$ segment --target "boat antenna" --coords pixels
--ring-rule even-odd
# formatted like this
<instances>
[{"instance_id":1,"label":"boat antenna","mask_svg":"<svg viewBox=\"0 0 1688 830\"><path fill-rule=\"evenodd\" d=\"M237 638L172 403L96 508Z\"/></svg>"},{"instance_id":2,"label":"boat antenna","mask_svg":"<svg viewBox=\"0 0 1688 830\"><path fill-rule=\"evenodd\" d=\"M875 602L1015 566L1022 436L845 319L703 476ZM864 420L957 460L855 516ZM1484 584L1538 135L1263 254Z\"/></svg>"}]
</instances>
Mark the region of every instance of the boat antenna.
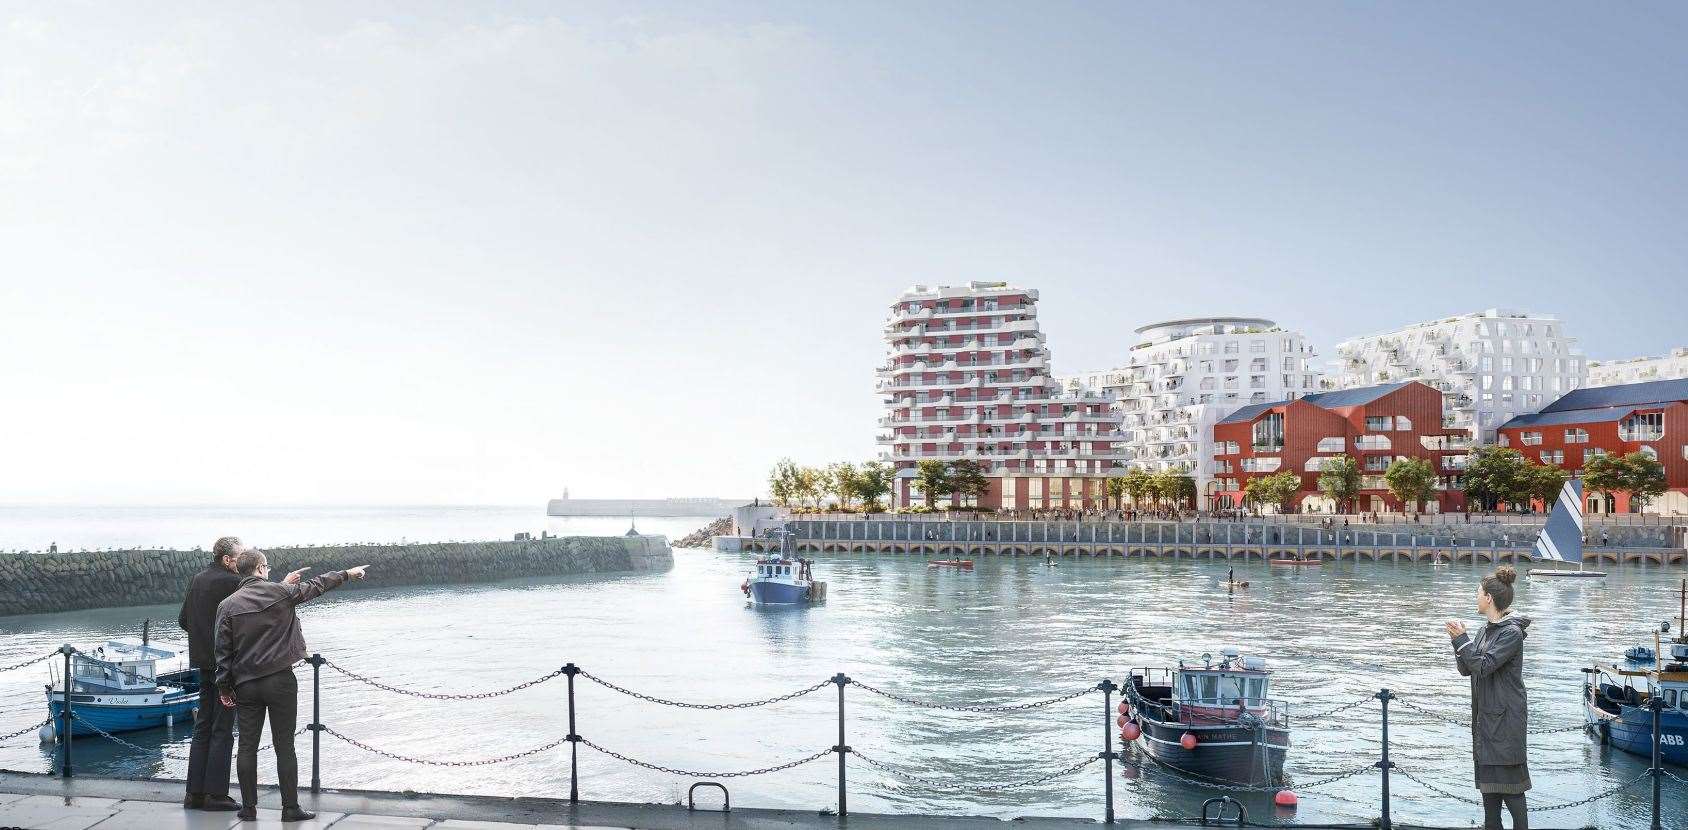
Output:
<instances>
[{"instance_id":1,"label":"boat antenna","mask_svg":"<svg viewBox=\"0 0 1688 830\"><path fill-rule=\"evenodd\" d=\"M143 652L149 642L150 618L146 618L143 623L142 640Z\"/></svg>"}]
</instances>

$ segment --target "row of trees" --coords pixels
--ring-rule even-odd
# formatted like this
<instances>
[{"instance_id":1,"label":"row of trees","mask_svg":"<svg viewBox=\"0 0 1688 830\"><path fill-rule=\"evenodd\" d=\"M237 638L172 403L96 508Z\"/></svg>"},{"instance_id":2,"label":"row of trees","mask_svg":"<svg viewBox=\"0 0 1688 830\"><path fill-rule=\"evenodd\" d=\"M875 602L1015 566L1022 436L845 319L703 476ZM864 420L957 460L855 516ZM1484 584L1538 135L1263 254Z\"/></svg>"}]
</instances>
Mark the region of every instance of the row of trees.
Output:
<instances>
[{"instance_id":1,"label":"row of trees","mask_svg":"<svg viewBox=\"0 0 1688 830\"><path fill-rule=\"evenodd\" d=\"M1562 467L1533 463L1516 449L1494 446L1482 446L1474 449L1461 479L1468 500L1488 510L1497 509L1500 504L1524 505L1536 500L1551 506L1570 476ZM1636 452L1625 455L1604 455L1588 459L1581 470L1585 490L1613 495L1621 492L1630 494L1631 510L1640 511L1648 501L1666 492L1667 482L1663 464L1647 454Z\"/></svg>"},{"instance_id":2,"label":"row of trees","mask_svg":"<svg viewBox=\"0 0 1688 830\"><path fill-rule=\"evenodd\" d=\"M1429 462L1418 458L1397 458L1384 473L1385 482L1392 495L1403 503L1417 509L1426 501L1434 498L1437 474ZM1352 512L1363 487L1363 475L1359 462L1348 455L1337 455L1324 462L1316 485L1320 493L1331 499L1340 511ZM1290 510L1302 484L1300 475L1293 471L1287 470L1251 480L1244 490L1244 502L1252 506L1273 505L1286 512Z\"/></svg>"},{"instance_id":3,"label":"row of trees","mask_svg":"<svg viewBox=\"0 0 1688 830\"><path fill-rule=\"evenodd\" d=\"M1122 476L1110 478L1107 483L1107 494L1119 505L1128 497L1137 505L1148 503L1158 506L1169 504L1176 506L1193 505L1197 492L1197 487L1193 478L1175 470L1168 470L1152 473L1134 468Z\"/></svg>"},{"instance_id":4,"label":"row of trees","mask_svg":"<svg viewBox=\"0 0 1688 830\"><path fill-rule=\"evenodd\" d=\"M872 461L857 465L847 462L840 462L822 467L799 466L787 457L776 463L769 477L769 492L776 503L785 506L819 509L830 496L844 510L864 509L871 512L882 509L882 500L891 493L895 470L888 463Z\"/></svg>"}]
</instances>

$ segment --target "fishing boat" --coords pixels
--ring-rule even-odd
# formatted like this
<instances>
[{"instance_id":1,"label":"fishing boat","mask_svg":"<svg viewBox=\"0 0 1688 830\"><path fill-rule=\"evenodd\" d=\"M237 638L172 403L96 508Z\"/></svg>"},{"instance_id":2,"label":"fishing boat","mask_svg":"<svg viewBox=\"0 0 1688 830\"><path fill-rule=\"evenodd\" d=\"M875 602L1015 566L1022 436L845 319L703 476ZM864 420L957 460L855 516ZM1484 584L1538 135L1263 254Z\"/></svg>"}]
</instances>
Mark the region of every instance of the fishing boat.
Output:
<instances>
[{"instance_id":1,"label":"fishing boat","mask_svg":"<svg viewBox=\"0 0 1688 830\"><path fill-rule=\"evenodd\" d=\"M1217 663L1206 653L1196 661L1180 661L1176 668L1145 668L1132 670L1125 688L1120 722L1121 736L1126 743L1136 743L1147 755L1166 766L1186 774L1216 781L1256 786L1276 786L1282 783L1282 768L1289 744L1287 704L1269 698L1271 674L1263 657L1242 657L1236 648L1224 648Z\"/></svg>"},{"instance_id":2,"label":"fishing boat","mask_svg":"<svg viewBox=\"0 0 1688 830\"><path fill-rule=\"evenodd\" d=\"M1653 750L1653 713L1650 702L1656 697L1662 700L1663 707L1659 714L1659 749L1662 762L1688 766L1688 628L1688 578L1679 587L1678 635L1667 643L1657 643L1648 662L1627 659L1636 649L1628 651L1624 664L1597 664L1583 670L1585 676L1583 693L1587 726L1604 741L1620 750L1651 758ZM1670 623L1660 625L1660 634L1668 632Z\"/></svg>"},{"instance_id":3,"label":"fishing boat","mask_svg":"<svg viewBox=\"0 0 1688 830\"><path fill-rule=\"evenodd\" d=\"M121 638L75 653L71 659L70 699L74 716L72 734L77 736L98 734L95 728L114 733L148 729L190 719L197 707L200 682L197 670L188 665L186 647L153 643L148 637L149 620L140 638ZM59 664L53 663L53 681L47 685L45 695L54 730L60 728L66 680L58 675Z\"/></svg>"},{"instance_id":4,"label":"fishing boat","mask_svg":"<svg viewBox=\"0 0 1688 830\"><path fill-rule=\"evenodd\" d=\"M1585 570L1583 562L1583 543L1584 521L1582 506L1583 487L1580 478L1573 477L1566 481L1555 504L1534 545L1537 562L1554 562L1553 567L1533 567L1529 572L1530 578L1603 578L1608 575L1603 571ZM1578 565L1575 570L1561 567L1558 563L1572 563Z\"/></svg>"}]
</instances>

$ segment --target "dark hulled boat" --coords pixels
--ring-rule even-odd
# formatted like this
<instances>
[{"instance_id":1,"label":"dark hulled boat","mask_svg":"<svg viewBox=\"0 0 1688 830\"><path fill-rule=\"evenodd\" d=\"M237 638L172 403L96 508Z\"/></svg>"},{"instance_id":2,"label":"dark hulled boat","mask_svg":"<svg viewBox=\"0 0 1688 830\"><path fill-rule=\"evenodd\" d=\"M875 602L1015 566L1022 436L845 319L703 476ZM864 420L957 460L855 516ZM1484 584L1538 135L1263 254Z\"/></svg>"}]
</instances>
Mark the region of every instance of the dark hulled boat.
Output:
<instances>
[{"instance_id":1,"label":"dark hulled boat","mask_svg":"<svg viewBox=\"0 0 1688 830\"><path fill-rule=\"evenodd\" d=\"M1659 747L1662 762L1688 766L1688 579L1679 588L1678 636L1653 648L1639 647L1628 650L1624 664L1597 664L1585 670L1583 695L1587 725L1605 742L1627 752L1651 758L1653 747L1653 716L1651 700L1661 699Z\"/></svg>"},{"instance_id":2,"label":"dark hulled boat","mask_svg":"<svg viewBox=\"0 0 1688 830\"><path fill-rule=\"evenodd\" d=\"M1198 666L1181 660L1177 668L1133 669L1123 693L1127 707L1121 738L1136 745L1160 763L1184 773L1213 780L1256 786L1275 786L1282 783L1282 769L1289 742L1287 705L1269 697L1270 673L1263 658L1241 656L1236 649L1225 648L1218 663L1204 653Z\"/></svg>"}]
</instances>

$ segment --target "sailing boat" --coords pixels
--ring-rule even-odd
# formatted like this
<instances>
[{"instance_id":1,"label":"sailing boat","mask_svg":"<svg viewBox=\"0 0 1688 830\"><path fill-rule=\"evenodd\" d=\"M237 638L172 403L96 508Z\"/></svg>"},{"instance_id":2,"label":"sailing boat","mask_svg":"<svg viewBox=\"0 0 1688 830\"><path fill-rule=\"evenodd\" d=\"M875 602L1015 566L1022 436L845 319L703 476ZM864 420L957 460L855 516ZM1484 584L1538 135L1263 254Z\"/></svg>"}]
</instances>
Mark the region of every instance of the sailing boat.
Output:
<instances>
[{"instance_id":1,"label":"sailing boat","mask_svg":"<svg viewBox=\"0 0 1688 830\"><path fill-rule=\"evenodd\" d=\"M1529 577L1602 578L1606 576L1606 572L1585 570L1583 562L1583 536L1582 481L1574 477L1566 481L1554 506L1535 543L1536 561L1576 562L1577 570L1562 569L1556 565L1550 568L1533 568L1529 573Z\"/></svg>"}]
</instances>

